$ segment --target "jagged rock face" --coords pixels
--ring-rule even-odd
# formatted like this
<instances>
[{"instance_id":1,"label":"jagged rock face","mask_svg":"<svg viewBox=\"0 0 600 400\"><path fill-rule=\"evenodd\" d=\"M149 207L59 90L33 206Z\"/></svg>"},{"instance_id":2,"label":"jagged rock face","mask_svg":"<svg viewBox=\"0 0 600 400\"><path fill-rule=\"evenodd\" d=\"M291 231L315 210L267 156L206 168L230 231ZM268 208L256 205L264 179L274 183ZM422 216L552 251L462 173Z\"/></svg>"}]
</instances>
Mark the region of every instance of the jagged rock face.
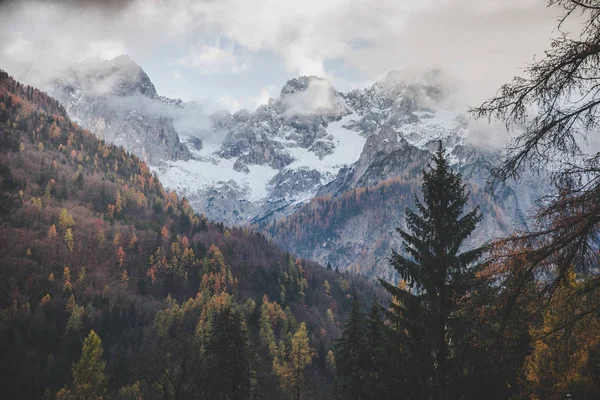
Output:
<instances>
[{"instance_id":1,"label":"jagged rock face","mask_svg":"<svg viewBox=\"0 0 600 400\"><path fill-rule=\"evenodd\" d=\"M335 195L356 187L366 187L374 185L381 181L392 177L408 175L413 175L422 168L424 160L429 157L430 153L409 144L404 138L394 131L388 128L384 128L379 134L370 136L367 140L360 157L349 173L339 174L335 180L320 189L318 195Z\"/></svg>"},{"instance_id":2,"label":"jagged rock face","mask_svg":"<svg viewBox=\"0 0 600 400\"><path fill-rule=\"evenodd\" d=\"M337 92L324 80L314 77L300 77L289 81L282 89L280 96L259 107L253 112L242 110L235 113L221 112L211 115L211 127L205 136L223 139L214 141L204 140L205 147L200 151L191 151L196 159L188 163L174 162L161 166L158 172L166 185L189 197L192 204L211 218L229 223L241 224L287 214L316 194L320 187L333 180L341 168L352 164L358 159L366 139L363 133L345 128L350 123L354 111L348 104L344 94ZM210 194L215 190L230 193L233 189L237 194L238 201ZM214 197L209 207L203 197ZM192 181L199 185L189 185Z\"/></svg>"},{"instance_id":3,"label":"jagged rock face","mask_svg":"<svg viewBox=\"0 0 600 400\"><path fill-rule=\"evenodd\" d=\"M279 173L269 182L271 189L271 198L284 198L291 193L295 193L300 186L300 188L311 187L318 187L322 181L322 174L317 170L306 168L299 168L301 169L283 171Z\"/></svg>"},{"instance_id":4,"label":"jagged rock face","mask_svg":"<svg viewBox=\"0 0 600 400\"><path fill-rule=\"evenodd\" d=\"M86 60L70 70L54 82L53 93L65 106L70 117L82 126L109 142L122 145L133 153L152 164L165 160L189 159L191 155L187 147L181 143L170 115L170 110L181 106L181 100L173 100L158 96L154 86L144 71L127 56L121 56L109 61Z\"/></svg>"},{"instance_id":5,"label":"jagged rock face","mask_svg":"<svg viewBox=\"0 0 600 400\"><path fill-rule=\"evenodd\" d=\"M302 77L291 80L282 88L280 98L261 106L253 113L243 110L232 115L226 112L213 117L213 129L221 129L226 131L226 137L217 153L221 157L228 159L236 158L236 164L255 165L267 165L277 170L282 170L296 159L289 152L290 148L306 149L321 159L333 153L335 148L333 137L327 137L327 127L330 122L335 122L352 112L342 96L323 80L315 77Z\"/></svg>"}]
</instances>

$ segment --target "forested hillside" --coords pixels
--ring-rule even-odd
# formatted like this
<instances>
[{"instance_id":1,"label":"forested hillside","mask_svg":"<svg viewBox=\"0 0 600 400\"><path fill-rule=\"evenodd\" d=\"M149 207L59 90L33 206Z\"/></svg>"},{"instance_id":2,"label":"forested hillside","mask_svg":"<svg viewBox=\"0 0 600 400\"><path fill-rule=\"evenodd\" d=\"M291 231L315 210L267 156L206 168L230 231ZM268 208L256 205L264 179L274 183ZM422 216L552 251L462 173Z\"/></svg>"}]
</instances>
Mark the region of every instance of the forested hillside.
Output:
<instances>
[{"instance_id":1,"label":"forested hillside","mask_svg":"<svg viewBox=\"0 0 600 400\"><path fill-rule=\"evenodd\" d=\"M0 350L1 392L5 398L25 399L58 398L184 399L189 398L327 398L333 380L331 368L327 368L327 355L350 312L352 290L365 299L382 298L382 291L362 277L327 270L314 263L294 258L252 231L213 224L194 212L186 200L166 191L145 163L122 148L107 144L68 120L60 103L32 87L24 86L0 70Z\"/></svg>"},{"instance_id":2,"label":"forested hillside","mask_svg":"<svg viewBox=\"0 0 600 400\"><path fill-rule=\"evenodd\" d=\"M324 196L315 198L292 214L273 223L261 224L257 226L263 230L278 244L284 248L292 250L302 257L324 261L342 270L346 269L366 274L369 278L386 277L391 280L397 280L398 276L393 274L386 261L390 253L390 249L401 249L401 239L396 233L397 221L404 223L404 210L414 203L414 194L419 192L420 177L412 175L383 180L374 186L352 189L336 197ZM492 240L494 236L485 236L493 231L498 235L512 228L512 223L503 210L480 187L469 183L470 196L468 201L473 205L480 205L482 211L488 218L480 224L476 232L467 242L481 244Z\"/></svg>"}]
</instances>

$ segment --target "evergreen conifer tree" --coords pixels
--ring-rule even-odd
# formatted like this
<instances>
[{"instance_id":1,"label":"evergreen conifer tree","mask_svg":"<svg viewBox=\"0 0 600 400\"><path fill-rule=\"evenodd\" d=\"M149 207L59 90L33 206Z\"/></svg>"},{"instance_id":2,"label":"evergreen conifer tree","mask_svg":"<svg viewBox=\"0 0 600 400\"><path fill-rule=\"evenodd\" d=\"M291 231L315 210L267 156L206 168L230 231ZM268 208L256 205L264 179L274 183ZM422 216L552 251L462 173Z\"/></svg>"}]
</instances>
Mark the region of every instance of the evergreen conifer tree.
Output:
<instances>
[{"instance_id":1,"label":"evergreen conifer tree","mask_svg":"<svg viewBox=\"0 0 600 400\"><path fill-rule=\"evenodd\" d=\"M355 292L353 298L350 318L345 324L342 336L336 343L337 365L337 398L344 399L364 399L366 373L364 369L366 336L365 328L366 328L364 316L361 310L361 305Z\"/></svg>"},{"instance_id":2,"label":"evergreen conifer tree","mask_svg":"<svg viewBox=\"0 0 600 400\"><path fill-rule=\"evenodd\" d=\"M231 307L227 307L215 316L212 323L212 332L206 347L208 386L211 397L215 399L240 399L247 398L250 390L250 378L249 374L250 354L246 324L240 311Z\"/></svg>"},{"instance_id":3,"label":"evergreen conifer tree","mask_svg":"<svg viewBox=\"0 0 600 400\"><path fill-rule=\"evenodd\" d=\"M367 372L365 378L365 391L370 399L382 399L387 398L386 393L386 387L384 378L386 370L386 362L387 358L386 349L387 341L385 333L385 329L381 315L381 306L374 300L369 314L366 321L366 339L365 348L366 356L365 365Z\"/></svg>"},{"instance_id":4,"label":"evergreen conifer tree","mask_svg":"<svg viewBox=\"0 0 600 400\"><path fill-rule=\"evenodd\" d=\"M389 316L399 335L403 336L412 359L420 368L416 369L425 392L422 398L445 400L449 398L452 371L456 370L451 364L452 352L450 346L462 339L453 335L453 325L458 323L453 314L456 309L457 299L468 293L473 284L473 265L482 254L482 247L462 252L464 242L472 233L481 219L479 207L465 214L468 196L460 174L452 171L441 142L433 158L433 165L423 172L422 200L415 199L417 212L406 209L407 230L397 228L404 241L405 256L393 251L389 262L405 283L407 287L398 287L379 279L383 286L396 300L390 304Z\"/></svg>"}]
</instances>

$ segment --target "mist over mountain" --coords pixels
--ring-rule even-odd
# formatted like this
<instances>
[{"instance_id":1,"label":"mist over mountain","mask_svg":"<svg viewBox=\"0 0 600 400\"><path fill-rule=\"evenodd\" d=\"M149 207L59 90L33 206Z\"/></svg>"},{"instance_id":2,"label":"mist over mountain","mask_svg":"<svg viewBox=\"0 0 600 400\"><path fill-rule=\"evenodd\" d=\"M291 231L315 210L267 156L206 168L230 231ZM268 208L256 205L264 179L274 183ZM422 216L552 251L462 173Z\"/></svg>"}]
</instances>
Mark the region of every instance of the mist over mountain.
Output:
<instances>
[{"instance_id":1,"label":"mist over mountain","mask_svg":"<svg viewBox=\"0 0 600 400\"><path fill-rule=\"evenodd\" d=\"M121 56L108 61L102 61L98 59L86 59L70 68L51 81L51 92L65 105L69 114L82 126L94 132L100 138L117 145L122 145L130 151L145 160L154 163L164 160L190 159L189 149L181 143L174 125L174 118L181 107L181 101L167 99L159 97L154 86L142 68L127 56Z\"/></svg>"}]
</instances>

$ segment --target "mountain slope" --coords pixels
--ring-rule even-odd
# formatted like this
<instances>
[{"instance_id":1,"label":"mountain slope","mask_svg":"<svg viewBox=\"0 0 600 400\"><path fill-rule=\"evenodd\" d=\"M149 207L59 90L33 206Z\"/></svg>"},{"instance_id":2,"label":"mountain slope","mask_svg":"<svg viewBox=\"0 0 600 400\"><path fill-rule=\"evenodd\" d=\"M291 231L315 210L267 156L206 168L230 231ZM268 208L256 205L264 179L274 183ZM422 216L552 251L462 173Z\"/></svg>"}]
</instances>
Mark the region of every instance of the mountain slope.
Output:
<instances>
[{"instance_id":1,"label":"mountain slope","mask_svg":"<svg viewBox=\"0 0 600 400\"><path fill-rule=\"evenodd\" d=\"M366 275L371 278L380 277L393 281L397 279L389 268L388 260L392 249L403 252L401 236L396 232L396 227L405 227L405 211L407 207L414 209L414 194L420 191L420 182L418 178L406 176L382 181L375 185L353 189L334 197L324 196L315 198L291 215L260 226L276 243L300 256L329 264L341 270L348 270ZM467 245L479 245L502 235L514 227L511 217L477 186L469 184L471 206L480 205L484 218L471 238L467 241Z\"/></svg>"},{"instance_id":2,"label":"mountain slope","mask_svg":"<svg viewBox=\"0 0 600 400\"><path fill-rule=\"evenodd\" d=\"M143 161L122 148L104 142L68 119L63 108L56 100L33 88L21 85L0 70L0 266L0 361L2 393L11 398L38 398L51 395L70 382L71 366L78 358L83 338L93 328L102 339L112 399L120 388L140 381L145 398L156 398L163 390L156 387L167 372L182 367L176 364L194 342L192 338L212 343L220 338L214 318L242 317L238 330L247 337L257 397L282 390L271 372L273 352L280 346L279 355L284 357L291 335L305 321L310 335L310 343L320 356L307 369L307 396L324 399L331 383L325 370L325 354L350 309L350 290L354 287L364 299L382 295L378 289L364 278L326 270L311 262L293 258L260 235L241 228L226 229L220 224L212 224L194 212L187 201L165 190ZM225 375L228 370L199 361L198 368L208 368L184 384L191 385L201 377L216 383L215 373ZM207 348L206 361L218 356ZM260 332L270 331L272 336L265 339Z\"/></svg>"}]
</instances>

